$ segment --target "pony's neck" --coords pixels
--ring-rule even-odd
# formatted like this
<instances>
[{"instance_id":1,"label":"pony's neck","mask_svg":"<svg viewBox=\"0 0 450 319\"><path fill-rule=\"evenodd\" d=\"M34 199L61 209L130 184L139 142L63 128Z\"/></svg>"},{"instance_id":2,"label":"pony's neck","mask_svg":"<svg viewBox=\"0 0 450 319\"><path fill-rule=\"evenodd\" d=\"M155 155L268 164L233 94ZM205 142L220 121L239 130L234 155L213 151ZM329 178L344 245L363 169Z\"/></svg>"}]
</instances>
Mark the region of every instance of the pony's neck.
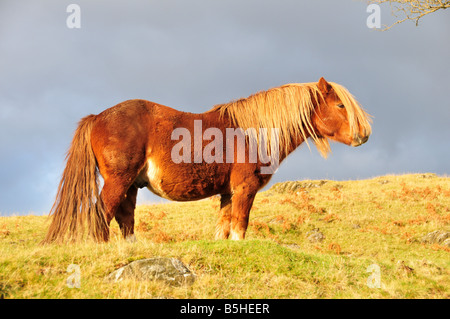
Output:
<instances>
[{"instance_id":1,"label":"pony's neck","mask_svg":"<svg viewBox=\"0 0 450 319\"><path fill-rule=\"evenodd\" d=\"M310 137L315 141L319 138L316 135L316 130L312 122L312 116L314 111L319 103L316 99L321 95L314 83L297 84L293 83L257 93L247 98L224 104L217 105L204 114L215 113L229 124L236 127L240 127L245 130L249 128L253 128L257 130L265 128L268 129L276 128L280 129L279 142L279 159L283 160L299 146Z\"/></svg>"},{"instance_id":2,"label":"pony's neck","mask_svg":"<svg viewBox=\"0 0 450 319\"><path fill-rule=\"evenodd\" d=\"M281 147L280 150L280 163L290 154L296 150L305 140L303 136L301 134L297 134L297 135L291 137L291 143L287 149L285 149ZM308 138L309 137L309 133L306 137Z\"/></svg>"},{"instance_id":3,"label":"pony's neck","mask_svg":"<svg viewBox=\"0 0 450 319\"><path fill-rule=\"evenodd\" d=\"M304 128L300 131L304 133L293 134L290 138L291 138L291 143L290 143L288 148L286 149L281 148L280 151L280 163L291 153L297 149L300 145L306 141L307 142L310 149L310 145L306 140L311 136L310 131L306 127L310 124L301 122L300 124ZM311 98L311 101L314 106L314 109L316 109L319 103L317 100L317 96L313 92L311 88L309 88L308 91ZM316 134L316 130L314 126L313 125L313 130L314 130L313 134Z\"/></svg>"}]
</instances>

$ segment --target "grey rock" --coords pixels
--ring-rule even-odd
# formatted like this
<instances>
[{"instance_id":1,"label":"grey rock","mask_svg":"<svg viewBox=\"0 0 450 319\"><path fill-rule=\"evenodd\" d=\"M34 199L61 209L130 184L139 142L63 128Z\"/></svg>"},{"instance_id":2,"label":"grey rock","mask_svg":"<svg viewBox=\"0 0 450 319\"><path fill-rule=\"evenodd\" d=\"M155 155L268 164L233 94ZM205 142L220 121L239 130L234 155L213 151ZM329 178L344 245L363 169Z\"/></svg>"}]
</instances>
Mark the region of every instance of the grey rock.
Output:
<instances>
[{"instance_id":1,"label":"grey rock","mask_svg":"<svg viewBox=\"0 0 450 319\"><path fill-rule=\"evenodd\" d=\"M442 244L443 246L450 247L450 238L448 238L442 242Z\"/></svg>"},{"instance_id":2,"label":"grey rock","mask_svg":"<svg viewBox=\"0 0 450 319\"><path fill-rule=\"evenodd\" d=\"M422 243L433 244L435 244L434 243L447 245L447 241L450 245L450 241L447 239L450 239L450 232L448 232L440 230L436 230L422 237Z\"/></svg>"},{"instance_id":3,"label":"grey rock","mask_svg":"<svg viewBox=\"0 0 450 319\"><path fill-rule=\"evenodd\" d=\"M318 228L317 228L310 231L306 234L308 240L312 243L322 242L325 238L324 234L320 232Z\"/></svg>"},{"instance_id":4,"label":"grey rock","mask_svg":"<svg viewBox=\"0 0 450 319\"><path fill-rule=\"evenodd\" d=\"M196 276L179 260L175 258L165 258L158 257L146 259L138 260L131 263L114 271L107 276L104 280L111 282L119 282L125 279L129 279L141 281L142 280L159 280L171 285L177 286L186 285L190 285L194 283Z\"/></svg>"},{"instance_id":5,"label":"grey rock","mask_svg":"<svg viewBox=\"0 0 450 319\"><path fill-rule=\"evenodd\" d=\"M446 241L449 237L450 239L450 232L442 232L437 236L436 240L438 243L442 243Z\"/></svg>"},{"instance_id":6,"label":"grey rock","mask_svg":"<svg viewBox=\"0 0 450 319\"><path fill-rule=\"evenodd\" d=\"M310 182L290 181L279 183L274 184L269 190L274 191L279 193L294 192L298 190L303 190L311 188L317 188L327 183L327 181L326 180L322 180L318 181Z\"/></svg>"}]
</instances>

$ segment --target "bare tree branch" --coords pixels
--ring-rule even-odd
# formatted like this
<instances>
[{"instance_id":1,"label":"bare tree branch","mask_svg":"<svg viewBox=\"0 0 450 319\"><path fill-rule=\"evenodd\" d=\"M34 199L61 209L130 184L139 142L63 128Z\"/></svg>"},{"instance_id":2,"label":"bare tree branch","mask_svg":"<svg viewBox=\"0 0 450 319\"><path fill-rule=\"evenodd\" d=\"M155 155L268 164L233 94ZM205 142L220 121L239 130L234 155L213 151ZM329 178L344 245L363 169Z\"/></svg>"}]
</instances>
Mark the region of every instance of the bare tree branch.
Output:
<instances>
[{"instance_id":1,"label":"bare tree branch","mask_svg":"<svg viewBox=\"0 0 450 319\"><path fill-rule=\"evenodd\" d=\"M389 26L385 25L382 31L386 31L396 25L408 20L414 21L417 27L420 19L424 16L432 13L437 11L441 9L445 9L450 8L450 0L421 0L423 1L415 0L368 0L367 2L370 4L376 4L389 3L392 12L395 17L400 18L396 22Z\"/></svg>"}]
</instances>

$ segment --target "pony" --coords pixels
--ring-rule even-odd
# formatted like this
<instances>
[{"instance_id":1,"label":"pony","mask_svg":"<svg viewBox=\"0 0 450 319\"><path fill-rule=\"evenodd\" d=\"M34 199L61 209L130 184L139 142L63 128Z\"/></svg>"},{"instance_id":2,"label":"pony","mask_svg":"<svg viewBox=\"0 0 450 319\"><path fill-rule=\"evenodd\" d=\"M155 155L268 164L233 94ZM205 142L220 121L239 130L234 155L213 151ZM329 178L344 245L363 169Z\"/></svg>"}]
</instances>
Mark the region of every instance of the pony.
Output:
<instances>
[{"instance_id":1,"label":"pony","mask_svg":"<svg viewBox=\"0 0 450 319\"><path fill-rule=\"evenodd\" d=\"M47 243L84 238L88 235L101 242L109 240L109 227L111 220L115 218L125 239L134 241L134 214L138 189L146 187L154 193L164 198L176 201L190 201L203 199L215 195L220 195L220 209L215 231L215 239L244 240L249 220L249 215L256 193L269 182L275 170L263 171L269 163L258 158L251 160L252 149L259 151L265 147L269 156L277 155L277 161L281 162L301 144L310 139L325 159L330 151L330 140L356 147L366 142L371 134L371 118L346 88L334 82L327 82L323 77L317 82L287 84L224 104L220 104L205 112L197 114L184 112L146 100L136 99L125 101L105 110L99 114L86 116L79 123L66 156L66 164L50 214L53 218L43 243ZM238 140L243 136L243 143L217 144L213 148L209 142L215 134L225 136L230 129L235 130L231 138L227 135L227 140ZM259 129L276 129L276 134L272 134L263 139ZM199 153L208 149L214 161L199 157ZM183 135L194 135L193 142ZM104 181L100 188L99 174ZM174 134L179 129L183 134ZM237 129L246 130L247 135Z\"/></svg>"}]
</instances>

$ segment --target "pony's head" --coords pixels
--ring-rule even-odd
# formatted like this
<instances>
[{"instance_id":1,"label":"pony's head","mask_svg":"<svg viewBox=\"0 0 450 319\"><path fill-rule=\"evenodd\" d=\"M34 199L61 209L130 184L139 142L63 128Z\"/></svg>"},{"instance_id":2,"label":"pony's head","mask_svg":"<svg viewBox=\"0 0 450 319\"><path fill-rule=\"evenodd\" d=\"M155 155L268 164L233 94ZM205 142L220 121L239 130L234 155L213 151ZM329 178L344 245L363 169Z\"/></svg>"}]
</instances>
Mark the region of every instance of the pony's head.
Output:
<instances>
[{"instance_id":1,"label":"pony's head","mask_svg":"<svg viewBox=\"0 0 450 319\"><path fill-rule=\"evenodd\" d=\"M371 134L370 117L360 106L353 96L342 86L332 82L327 82L323 77L316 83L320 93L316 100L316 106L312 116L312 123L315 128L315 132L319 140L325 141L325 139L329 139L349 145L354 146L358 146L366 142Z\"/></svg>"}]
</instances>

